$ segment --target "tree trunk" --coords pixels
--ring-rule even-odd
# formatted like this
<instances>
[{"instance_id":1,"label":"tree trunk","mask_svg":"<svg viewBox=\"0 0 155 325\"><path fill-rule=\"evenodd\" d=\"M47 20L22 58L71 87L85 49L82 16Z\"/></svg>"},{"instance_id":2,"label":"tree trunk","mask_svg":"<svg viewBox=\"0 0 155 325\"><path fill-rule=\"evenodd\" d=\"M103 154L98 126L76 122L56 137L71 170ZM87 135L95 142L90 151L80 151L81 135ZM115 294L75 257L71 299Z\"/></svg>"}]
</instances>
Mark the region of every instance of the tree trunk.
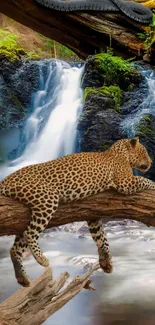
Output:
<instances>
[{"instance_id":1,"label":"tree trunk","mask_svg":"<svg viewBox=\"0 0 155 325\"><path fill-rule=\"evenodd\" d=\"M6 1L0 1L0 12L48 37L65 45L79 55L79 57L84 59L89 55L106 49L111 46L119 56L120 52L125 57L130 57L135 56L139 58L143 58L143 56L146 51L146 46L152 59L155 53L155 46L152 44L154 35L149 27L145 27L135 23L135 22L120 14L108 14L99 12L89 13L66 13L54 11L41 6L34 0L8 0ZM155 0L136 0L151 8L155 8ZM148 35L146 40L139 38L138 33L143 33L146 29Z\"/></svg>"},{"instance_id":2,"label":"tree trunk","mask_svg":"<svg viewBox=\"0 0 155 325\"><path fill-rule=\"evenodd\" d=\"M74 201L70 203L64 204L60 204L58 209L54 216L49 223L48 228L74 222L75 221L79 221L104 218L123 218L136 220L141 222L147 225L155 226L155 192L152 190L143 191L143 192L128 196L120 194L118 192L110 190L94 196L88 197L83 200L78 201ZM30 219L30 211L27 207L15 200L7 197L1 196L0 199L0 236L18 234L23 232L28 224Z\"/></svg>"},{"instance_id":3,"label":"tree trunk","mask_svg":"<svg viewBox=\"0 0 155 325\"><path fill-rule=\"evenodd\" d=\"M53 280L52 276L52 272L50 268L47 269L42 276L32 281L30 287L20 289L1 304L0 305L0 325L40 325L50 316L63 306L76 295L84 288L90 290L94 290L90 285L91 282L89 278L93 271L97 270L100 266L96 265L83 275L79 276L75 276L71 282L59 293L58 293L65 283L69 276L67 272L60 274L59 279Z\"/></svg>"}]
</instances>

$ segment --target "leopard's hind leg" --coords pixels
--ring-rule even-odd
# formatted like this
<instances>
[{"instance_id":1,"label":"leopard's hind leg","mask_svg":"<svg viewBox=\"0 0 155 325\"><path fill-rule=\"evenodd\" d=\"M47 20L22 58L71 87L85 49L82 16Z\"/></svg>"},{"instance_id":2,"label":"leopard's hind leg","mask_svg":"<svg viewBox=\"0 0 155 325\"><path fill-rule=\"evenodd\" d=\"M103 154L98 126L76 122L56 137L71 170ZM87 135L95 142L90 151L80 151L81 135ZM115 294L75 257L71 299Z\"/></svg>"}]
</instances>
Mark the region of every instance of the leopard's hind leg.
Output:
<instances>
[{"instance_id":1,"label":"leopard's hind leg","mask_svg":"<svg viewBox=\"0 0 155 325\"><path fill-rule=\"evenodd\" d=\"M44 230L58 207L59 197L56 190L49 188L44 185L38 184L30 187L26 185L22 187L18 187L16 196L19 200L27 205L31 208L32 213L30 223L26 229L23 234L23 244L26 242L31 251L32 254L38 263L43 266L48 266L49 262L47 258L43 255L38 244L38 240L40 235ZM26 274L23 266L22 259L21 240L19 244L13 246L10 252L14 267L17 280L21 285L25 286L29 284L29 280Z\"/></svg>"},{"instance_id":2,"label":"leopard's hind leg","mask_svg":"<svg viewBox=\"0 0 155 325\"><path fill-rule=\"evenodd\" d=\"M111 273L113 268L112 265L111 257L108 240L106 235L102 224L102 220L95 220L97 219L86 222L88 223L89 230L93 239L95 242L98 248L99 259L100 267L107 273Z\"/></svg>"}]
</instances>

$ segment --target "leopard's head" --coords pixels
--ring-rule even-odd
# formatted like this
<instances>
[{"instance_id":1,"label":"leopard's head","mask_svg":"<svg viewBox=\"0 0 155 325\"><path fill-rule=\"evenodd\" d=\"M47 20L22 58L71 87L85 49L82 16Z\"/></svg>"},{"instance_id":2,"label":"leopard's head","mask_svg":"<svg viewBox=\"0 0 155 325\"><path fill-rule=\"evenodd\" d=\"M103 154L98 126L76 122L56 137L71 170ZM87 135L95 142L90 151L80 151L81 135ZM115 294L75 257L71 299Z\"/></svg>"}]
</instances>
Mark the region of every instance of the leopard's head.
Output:
<instances>
[{"instance_id":1,"label":"leopard's head","mask_svg":"<svg viewBox=\"0 0 155 325\"><path fill-rule=\"evenodd\" d=\"M128 150L129 154L129 161L132 168L135 168L143 172L145 172L151 167L152 161L145 147L139 142L139 138L137 137L128 140L129 142Z\"/></svg>"}]
</instances>

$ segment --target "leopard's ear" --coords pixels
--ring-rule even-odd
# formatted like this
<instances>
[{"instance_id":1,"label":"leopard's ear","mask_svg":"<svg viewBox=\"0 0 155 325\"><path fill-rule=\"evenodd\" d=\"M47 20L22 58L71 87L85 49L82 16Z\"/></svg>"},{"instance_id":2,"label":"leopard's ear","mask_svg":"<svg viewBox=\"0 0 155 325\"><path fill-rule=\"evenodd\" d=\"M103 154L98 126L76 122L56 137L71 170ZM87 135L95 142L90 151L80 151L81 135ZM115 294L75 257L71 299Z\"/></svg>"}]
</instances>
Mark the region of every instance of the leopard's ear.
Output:
<instances>
[{"instance_id":1,"label":"leopard's ear","mask_svg":"<svg viewBox=\"0 0 155 325\"><path fill-rule=\"evenodd\" d=\"M133 148L135 148L139 142L139 137L135 137L130 140L130 144L131 144Z\"/></svg>"}]
</instances>

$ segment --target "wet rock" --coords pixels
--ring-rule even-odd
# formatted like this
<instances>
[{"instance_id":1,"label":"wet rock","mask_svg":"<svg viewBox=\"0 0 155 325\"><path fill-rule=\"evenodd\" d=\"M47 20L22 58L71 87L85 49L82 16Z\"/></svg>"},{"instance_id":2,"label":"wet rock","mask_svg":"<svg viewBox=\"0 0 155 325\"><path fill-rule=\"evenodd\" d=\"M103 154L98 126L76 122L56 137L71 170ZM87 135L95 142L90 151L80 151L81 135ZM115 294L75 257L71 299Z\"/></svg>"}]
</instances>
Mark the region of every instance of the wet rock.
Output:
<instances>
[{"instance_id":1,"label":"wet rock","mask_svg":"<svg viewBox=\"0 0 155 325\"><path fill-rule=\"evenodd\" d=\"M140 137L141 144L142 143L143 143L147 149L150 156L153 162L153 163L150 169L145 173L145 177L147 177L155 181L155 149L154 151L155 145L155 116L152 114L147 114L141 119L139 124L136 128L136 135ZM144 173L138 171L137 174L140 175L144 175Z\"/></svg>"},{"instance_id":2,"label":"wet rock","mask_svg":"<svg viewBox=\"0 0 155 325\"><path fill-rule=\"evenodd\" d=\"M82 81L82 87L84 88L89 87L93 87L97 88L106 85L106 86L115 85L119 86L121 89L126 90L133 88L135 85L139 85L140 82L143 78L139 71L126 61L116 56L111 55L111 53L101 53L91 57L86 60L84 73Z\"/></svg>"},{"instance_id":3,"label":"wet rock","mask_svg":"<svg viewBox=\"0 0 155 325\"><path fill-rule=\"evenodd\" d=\"M105 111L100 111L94 112L94 110L90 113L86 120L85 119L80 123L79 124L79 130L83 131L83 134L82 134L80 146L81 146L81 151L104 151L108 149L112 144L124 136L122 134L120 129L121 117L119 113L114 110L110 109L109 109Z\"/></svg>"},{"instance_id":4,"label":"wet rock","mask_svg":"<svg viewBox=\"0 0 155 325\"><path fill-rule=\"evenodd\" d=\"M34 62L29 60L26 62L19 59L12 62L8 58L4 56L0 56L0 130L9 129L12 127L16 127L20 126L25 118L28 111L29 105L30 107L31 97L33 92L38 89L39 85L39 70L38 66L34 60Z\"/></svg>"},{"instance_id":5,"label":"wet rock","mask_svg":"<svg viewBox=\"0 0 155 325\"><path fill-rule=\"evenodd\" d=\"M111 54L105 53L96 55L92 58L89 58L86 62L85 68L82 80L82 86L84 89L84 108L79 121L78 128L80 135L80 151L104 151L110 147L113 143L122 138L127 137L127 134L120 127L122 121L124 117L124 113L122 109L122 106L125 100L125 95L127 92L126 100L130 100L130 94L143 78L138 70L137 70L120 58L112 56Z\"/></svg>"}]
</instances>

